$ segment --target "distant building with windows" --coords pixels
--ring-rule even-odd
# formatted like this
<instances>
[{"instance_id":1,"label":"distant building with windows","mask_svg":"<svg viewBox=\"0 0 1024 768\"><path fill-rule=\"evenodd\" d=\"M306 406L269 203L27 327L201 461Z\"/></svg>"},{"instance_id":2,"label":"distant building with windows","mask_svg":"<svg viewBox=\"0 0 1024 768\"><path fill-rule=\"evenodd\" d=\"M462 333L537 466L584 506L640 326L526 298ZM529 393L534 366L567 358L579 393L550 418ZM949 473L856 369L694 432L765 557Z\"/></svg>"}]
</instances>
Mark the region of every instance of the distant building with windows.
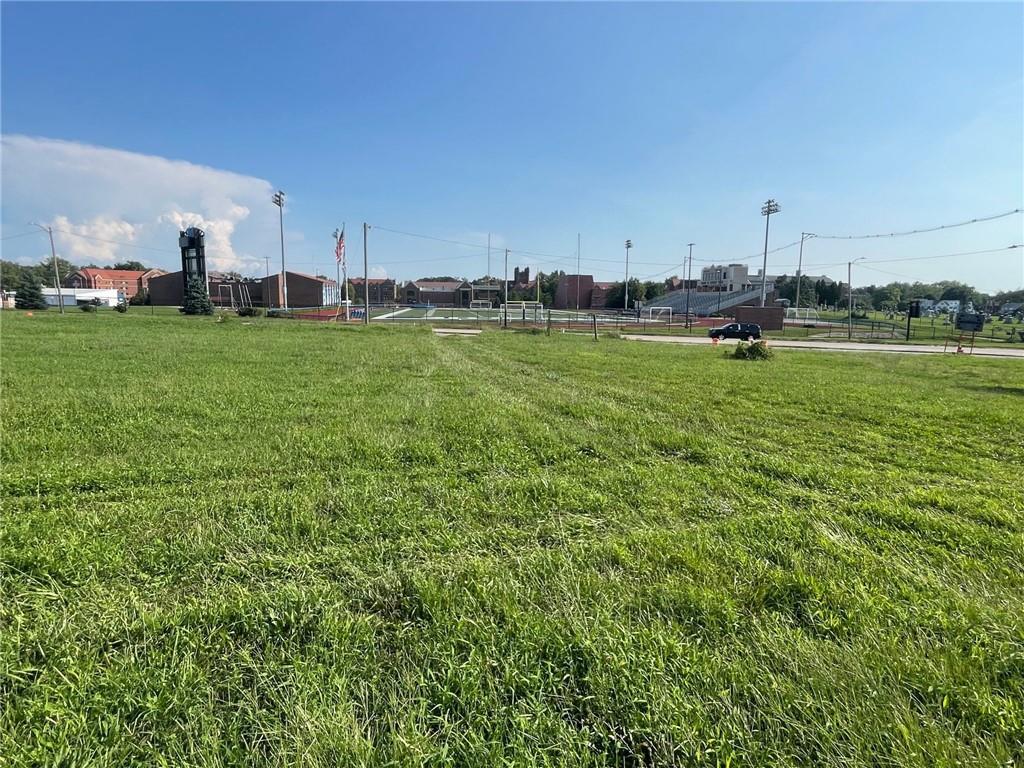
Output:
<instances>
[{"instance_id":1,"label":"distant building with windows","mask_svg":"<svg viewBox=\"0 0 1024 768\"><path fill-rule=\"evenodd\" d=\"M714 265L702 268L700 280L697 285L697 291L724 292L744 291L749 284L749 267L744 264L729 264L727 265Z\"/></svg>"},{"instance_id":2,"label":"distant building with windows","mask_svg":"<svg viewBox=\"0 0 1024 768\"><path fill-rule=\"evenodd\" d=\"M162 269L152 269L143 271L137 270L122 270L87 267L76 271L68 276L63 283L66 287L76 289L113 289L123 294L125 299L130 299L141 291L147 291L151 279L166 274Z\"/></svg>"},{"instance_id":3,"label":"distant building with windows","mask_svg":"<svg viewBox=\"0 0 1024 768\"><path fill-rule=\"evenodd\" d=\"M469 307L472 300L472 286L469 282L462 280L416 280L405 283L401 288L399 294L399 303L413 305L427 305L441 307Z\"/></svg>"},{"instance_id":4,"label":"distant building with windows","mask_svg":"<svg viewBox=\"0 0 1024 768\"><path fill-rule=\"evenodd\" d=\"M766 293L773 293L778 277L773 275L762 276L764 271L759 269L756 274L751 275L747 264L734 264L724 265L714 265L702 268L701 277L697 285L697 290L707 292L721 292L725 293L752 290L761 288L762 281L766 282Z\"/></svg>"},{"instance_id":5,"label":"distant building with windows","mask_svg":"<svg viewBox=\"0 0 1024 768\"><path fill-rule=\"evenodd\" d=\"M397 286L395 280L388 278L369 278L369 304L374 305L394 304L396 300L397 294ZM361 303L365 297L364 290L364 278L358 277L349 278L349 283L355 290L355 296L350 291L349 300L355 303Z\"/></svg>"}]
</instances>

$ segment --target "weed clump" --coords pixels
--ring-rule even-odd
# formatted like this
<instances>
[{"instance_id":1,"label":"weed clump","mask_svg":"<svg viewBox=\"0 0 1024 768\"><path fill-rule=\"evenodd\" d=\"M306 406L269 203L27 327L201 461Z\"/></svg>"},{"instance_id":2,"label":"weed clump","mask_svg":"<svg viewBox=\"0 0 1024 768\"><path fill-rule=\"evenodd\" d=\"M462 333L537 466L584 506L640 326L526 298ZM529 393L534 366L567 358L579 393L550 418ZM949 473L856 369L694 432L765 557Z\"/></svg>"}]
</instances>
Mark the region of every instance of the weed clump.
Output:
<instances>
[{"instance_id":1,"label":"weed clump","mask_svg":"<svg viewBox=\"0 0 1024 768\"><path fill-rule=\"evenodd\" d=\"M770 360L774 355L774 351L768 347L767 342L762 339L748 344L741 341L737 344L731 355L727 351L726 356L730 356L735 359L754 360Z\"/></svg>"}]
</instances>

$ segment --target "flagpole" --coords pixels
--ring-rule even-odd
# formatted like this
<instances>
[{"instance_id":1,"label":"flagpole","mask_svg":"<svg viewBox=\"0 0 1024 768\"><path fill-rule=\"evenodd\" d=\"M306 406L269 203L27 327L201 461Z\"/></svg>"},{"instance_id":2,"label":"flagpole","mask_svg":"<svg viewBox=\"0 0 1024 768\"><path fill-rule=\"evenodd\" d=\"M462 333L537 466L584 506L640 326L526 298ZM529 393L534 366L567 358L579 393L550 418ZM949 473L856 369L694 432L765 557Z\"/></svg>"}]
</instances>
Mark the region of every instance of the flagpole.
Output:
<instances>
[{"instance_id":1,"label":"flagpole","mask_svg":"<svg viewBox=\"0 0 1024 768\"><path fill-rule=\"evenodd\" d=\"M344 287L343 289L344 295L346 322L350 322L350 309L348 293L347 270L347 259L343 250L342 257L342 274L344 282ZM342 238L344 238L345 224L343 221Z\"/></svg>"}]
</instances>

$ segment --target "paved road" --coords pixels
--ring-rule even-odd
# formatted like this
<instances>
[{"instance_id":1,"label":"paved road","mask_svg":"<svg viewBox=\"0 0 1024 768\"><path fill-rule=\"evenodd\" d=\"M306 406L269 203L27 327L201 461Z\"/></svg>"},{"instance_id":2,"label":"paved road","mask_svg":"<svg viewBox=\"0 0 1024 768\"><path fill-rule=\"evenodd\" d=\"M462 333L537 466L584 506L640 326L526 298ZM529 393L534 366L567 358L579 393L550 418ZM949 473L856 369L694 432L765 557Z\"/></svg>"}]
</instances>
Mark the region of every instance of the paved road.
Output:
<instances>
[{"instance_id":1,"label":"paved road","mask_svg":"<svg viewBox=\"0 0 1024 768\"><path fill-rule=\"evenodd\" d=\"M910 354L943 354L943 345L898 344L889 344L854 342L823 342L769 339L768 343L773 348L780 348L851 352L864 352ZM694 344L711 346L711 340L706 337L669 336L636 334L623 334L622 338L637 341ZM977 356L1024 359L1024 348L1008 347L1004 348L1000 347L975 347L973 355ZM722 340L720 344L736 344L735 340ZM947 348L947 355L952 352Z\"/></svg>"}]
</instances>

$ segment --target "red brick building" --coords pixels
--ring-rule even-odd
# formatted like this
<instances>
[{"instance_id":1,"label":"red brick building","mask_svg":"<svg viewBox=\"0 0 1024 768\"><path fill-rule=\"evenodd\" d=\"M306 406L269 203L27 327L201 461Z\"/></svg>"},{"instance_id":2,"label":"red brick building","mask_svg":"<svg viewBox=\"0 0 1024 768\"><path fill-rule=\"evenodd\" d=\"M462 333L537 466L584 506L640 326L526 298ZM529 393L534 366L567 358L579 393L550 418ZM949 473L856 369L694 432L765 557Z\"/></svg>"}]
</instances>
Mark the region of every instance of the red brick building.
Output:
<instances>
[{"instance_id":1,"label":"red brick building","mask_svg":"<svg viewBox=\"0 0 1024 768\"><path fill-rule=\"evenodd\" d=\"M595 282L592 275L562 275L558 284L553 308L560 309L577 309L577 296L579 309L599 309L606 308L608 294L617 284L613 282Z\"/></svg>"},{"instance_id":2,"label":"red brick building","mask_svg":"<svg viewBox=\"0 0 1024 768\"><path fill-rule=\"evenodd\" d=\"M64 283L65 287L74 288L103 289L113 289L123 293L128 300L141 291L148 290L150 279L165 274L164 270L154 269L144 271L130 270L120 270L88 267L78 270L67 277Z\"/></svg>"},{"instance_id":3,"label":"red brick building","mask_svg":"<svg viewBox=\"0 0 1024 768\"><path fill-rule=\"evenodd\" d=\"M397 292L397 286L395 280L388 278L369 278L369 301L371 305L393 304L396 300ZM349 298L353 303L361 303L364 297L364 279L360 277L350 277L349 283L354 292L350 289Z\"/></svg>"}]
</instances>

